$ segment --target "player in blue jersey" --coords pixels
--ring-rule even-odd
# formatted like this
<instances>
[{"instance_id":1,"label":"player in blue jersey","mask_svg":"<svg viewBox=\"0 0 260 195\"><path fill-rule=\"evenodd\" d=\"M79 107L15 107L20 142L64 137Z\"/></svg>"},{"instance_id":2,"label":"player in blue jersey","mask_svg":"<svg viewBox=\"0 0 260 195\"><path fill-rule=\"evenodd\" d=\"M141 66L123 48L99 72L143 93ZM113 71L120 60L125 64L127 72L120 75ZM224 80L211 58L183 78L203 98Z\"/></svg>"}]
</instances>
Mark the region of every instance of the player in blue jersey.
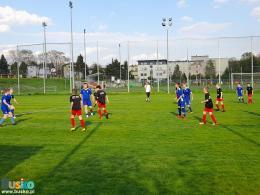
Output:
<instances>
[{"instance_id":1,"label":"player in blue jersey","mask_svg":"<svg viewBox=\"0 0 260 195\"><path fill-rule=\"evenodd\" d=\"M176 86L176 98L178 105L178 118L185 118L186 116L185 102L184 99L183 90L181 88L180 83L176 83L175 88Z\"/></svg>"},{"instance_id":2,"label":"player in blue jersey","mask_svg":"<svg viewBox=\"0 0 260 195\"><path fill-rule=\"evenodd\" d=\"M8 102L7 103L11 105L12 105L11 102L12 99L17 105L18 103L13 94L14 92L14 91L11 87L9 93ZM10 111L11 111L14 118L16 118L14 113L15 109L15 108L13 105L12 108Z\"/></svg>"},{"instance_id":3,"label":"player in blue jersey","mask_svg":"<svg viewBox=\"0 0 260 195\"><path fill-rule=\"evenodd\" d=\"M192 99L193 101L193 94L190 88L187 87L186 83L183 83L183 92L185 104L185 106L188 106L190 113L192 113L191 102Z\"/></svg>"},{"instance_id":4,"label":"player in blue jersey","mask_svg":"<svg viewBox=\"0 0 260 195\"><path fill-rule=\"evenodd\" d=\"M89 116L88 108L89 110L90 108L90 113L92 117L93 115L92 100L94 103L94 97L92 93L92 91L88 84L89 83L85 83L84 82L83 87L80 92L80 95L82 102L86 115L87 119Z\"/></svg>"},{"instance_id":5,"label":"player in blue jersey","mask_svg":"<svg viewBox=\"0 0 260 195\"><path fill-rule=\"evenodd\" d=\"M10 89L6 89L8 90L4 90L4 94L1 99L1 108L3 115L2 119L0 121L0 125L1 127L4 122L8 117L11 118L11 122L14 126L15 125L15 121L11 111L13 108L13 106L9 104L8 103L10 96Z\"/></svg>"},{"instance_id":6,"label":"player in blue jersey","mask_svg":"<svg viewBox=\"0 0 260 195\"><path fill-rule=\"evenodd\" d=\"M238 97L238 101L244 103L244 99L243 95L244 93L243 92L243 88L239 82L236 89L236 92Z\"/></svg>"}]
</instances>

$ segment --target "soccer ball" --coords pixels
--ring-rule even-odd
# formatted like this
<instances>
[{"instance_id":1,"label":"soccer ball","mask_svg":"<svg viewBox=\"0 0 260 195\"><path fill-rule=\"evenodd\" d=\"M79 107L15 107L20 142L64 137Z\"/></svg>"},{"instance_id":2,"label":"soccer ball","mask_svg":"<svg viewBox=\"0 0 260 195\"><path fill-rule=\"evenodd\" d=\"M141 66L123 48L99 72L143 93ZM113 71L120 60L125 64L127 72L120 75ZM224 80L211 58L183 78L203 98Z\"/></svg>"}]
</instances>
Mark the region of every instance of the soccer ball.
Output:
<instances>
[{"instance_id":1,"label":"soccer ball","mask_svg":"<svg viewBox=\"0 0 260 195\"><path fill-rule=\"evenodd\" d=\"M10 110L15 110L15 108L12 104L10 107Z\"/></svg>"}]
</instances>

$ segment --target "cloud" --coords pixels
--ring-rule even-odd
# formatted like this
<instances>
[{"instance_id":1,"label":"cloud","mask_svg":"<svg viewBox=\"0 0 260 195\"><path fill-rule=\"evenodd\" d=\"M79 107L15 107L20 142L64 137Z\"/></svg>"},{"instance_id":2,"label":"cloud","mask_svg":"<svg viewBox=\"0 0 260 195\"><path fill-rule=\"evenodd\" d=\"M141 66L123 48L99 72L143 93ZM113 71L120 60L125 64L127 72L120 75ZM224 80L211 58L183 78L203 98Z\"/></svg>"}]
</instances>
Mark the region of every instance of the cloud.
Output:
<instances>
[{"instance_id":1,"label":"cloud","mask_svg":"<svg viewBox=\"0 0 260 195\"><path fill-rule=\"evenodd\" d=\"M100 24L98 27L98 30L101 31L107 30L108 26L104 24Z\"/></svg>"},{"instance_id":2,"label":"cloud","mask_svg":"<svg viewBox=\"0 0 260 195\"><path fill-rule=\"evenodd\" d=\"M8 6L4 6L6 7L0 7L0 32L5 32L9 30L12 26L21 25L19 26L32 25L38 25L42 23L44 21L48 23L48 24L52 24L51 18L39 16L35 14L32 14L24 10L17 10L12 8Z\"/></svg>"},{"instance_id":3,"label":"cloud","mask_svg":"<svg viewBox=\"0 0 260 195\"><path fill-rule=\"evenodd\" d=\"M177 7L182 8L183 8L188 6L188 4L187 0L179 0L177 3Z\"/></svg>"},{"instance_id":4,"label":"cloud","mask_svg":"<svg viewBox=\"0 0 260 195\"><path fill-rule=\"evenodd\" d=\"M231 1L232 0L214 0L214 7L215 9L219 8L223 5Z\"/></svg>"},{"instance_id":5,"label":"cloud","mask_svg":"<svg viewBox=\"0 0 260 195\"><path fill-rule=\"evenodd\" d=\"M197 23L187 26L185 26L180 29L180 33L185 36L208 36L220 31L221 31L227 28L232 24L230 23L217 23L201 22L197 22Z\"/></svg>"},{"instance_id":6,"label":"cloud","mask_svg":"<svg viewBox=\"0 0 260 195\"><path fill-rule=\"evenodd\" d=\"M254 17L260 22L260 7L256 7L252 10L251 15Z\"/></svg>"},{"instance_id":7,"label":"cloud","mask_svg":"<svg viewBox=\"0 0 260 195\"><path fill-rule=\"evenodd\" d=\"M188 22L186 23L191 22L193 21L193 18L189 16L183 16L182 18L181 16L181 20L184 22Z\"/></svg>"},{"instance_id":8,"label":"cloud","mask_svg":"<svg viewBox=\"0 0 260 195\"><path fill-rule=\"evenodd\" d=\"M241 1L246 3L255 4L260 3L260 0L241 0Z\"/></svg>"}]
</instances>

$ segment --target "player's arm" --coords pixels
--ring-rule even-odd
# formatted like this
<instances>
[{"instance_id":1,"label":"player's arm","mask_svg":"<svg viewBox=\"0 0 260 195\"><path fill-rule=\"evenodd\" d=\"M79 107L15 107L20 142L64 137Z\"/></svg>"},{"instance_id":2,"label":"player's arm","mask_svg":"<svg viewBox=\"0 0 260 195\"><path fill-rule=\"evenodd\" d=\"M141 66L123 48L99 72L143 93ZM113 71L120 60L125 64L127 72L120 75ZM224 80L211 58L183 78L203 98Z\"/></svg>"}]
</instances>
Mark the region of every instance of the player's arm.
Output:
<instances>
[{"instance_id":1,"label":"player's arm","mask_svg":"<svg viewBox=\"0 0 260 195\"><path fill-rule=\"evenodd\" d=\"M221 90L221 99L223 99L223 92Z\"/></svg>"},{"instance_id":2,"label":"player's arm","mask_svg":"<svg viewBox=\"0 0 260 195\"><path fill-rule=\"evenodd\" d=\"M17 104L19 104L15 98L13 98L14 102Z\"/></svg>"},{"instance_id":3,"label":"player's arm","mask_svg":"<svg viewBox=\"0 0 260 195\"><path fill-rule=\"evenodd\" d=\"M254 95L254 90L252 88L252 95Z\"/></svg>"},{"instance_id":4,"label":"player's arm","mask_svg":"<svg viewBox=\"0 0 260 195\"><path fill-rule=\"evenodd\" d=\"M191 99L193 102L194 97L192 91L191 94Z\"/></svg>"},{"instance_id":5,"label":"player's arm","mask_svg":"<svg viewBox=\"0 0 260 195\"><path fill-rule=\"evenodd\" d=\"M8 104L4 98L3 103L7 106L8 106L9 109L10 107L12 106Z\"/></svg>"}]
</instances>

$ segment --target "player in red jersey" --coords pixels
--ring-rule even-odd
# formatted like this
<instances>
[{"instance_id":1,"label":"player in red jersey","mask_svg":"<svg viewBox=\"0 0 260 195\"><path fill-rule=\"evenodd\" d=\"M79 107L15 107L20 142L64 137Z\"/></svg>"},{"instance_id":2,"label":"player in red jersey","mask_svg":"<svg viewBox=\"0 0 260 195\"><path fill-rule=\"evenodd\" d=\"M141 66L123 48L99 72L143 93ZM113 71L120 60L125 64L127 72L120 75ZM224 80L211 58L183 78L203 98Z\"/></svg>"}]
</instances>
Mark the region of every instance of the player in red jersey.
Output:
<instances>
[{"instance_id":1,"label":"player in red jersey","mask_svg":"<svg viewBox=\"0 0 260 195\"><path fill-rule=\"evenodd\" d=\"M216 125L217 123L215 116L213 114L213 103L211 97L209 93L209 90L206 86L203 91L204 91L205 96L205 100L200 103L205 103L205 107L203 113L203 118L201 123L199 124L201 125L205 125L206 123L206 114L209 113L209 116L210 114L212 121L213 119L213 125Z\"/></svg>"},{"instance_id":2,"label":"player in red jersey","mask_svg":"<svg viewBox=\"0 0 260 195\"><path fill-rule=\"evenodd\" d=\"M219 103L220 103L222 108L222 112L225 112L224 101L223 96L223 92L219 84L216 85L217 91L217 96L216 105L217 111L221 110L219 108Z\"/></svg>"},{"instance_id":3,"label":"player in red jersey","mask_svg":"<svg viewBox=\"0 0 260 195\"><path fill-rule=\"evenodd\" d=\"M248 100L248 104L252 104L253 102L253 97L254 93L253 88L249 82L247 85L247 92Z\"/></svg>"},{"instance_id":4,"label":"player in red jersey","mask_svg":"<svg viewBox=\"0 0 260 195\"><path fill-rule=\"evenodd\" d=\"M85 124L85 123L82 117L82 108L80 95L77 94L77 89L73 89L73 92L71 96L70 95L71 111L71 124L72 126L71 131L75 131L76 130L75 125L75 116L77 115L80 121L80 122L82 129L81 131L84 132L86 131Z\"/></svg>"},{"instance_id":5,"label":"player in red jersey","mask_svg":"<svg viewBox=\"0 0 260 195\"><path fill-rule=\"evenodd\" d=\"M107 95L105 91L101 89L101 86L99 85L96 86L96 90L95 97L97 102L98 108L98 112L100 116L100 119L102 119L102 111L103 111L107 119L109 118L108 116L109 114L106 109L106 102L109 103L109 100Z\"/></svg>"}]
</instances>

